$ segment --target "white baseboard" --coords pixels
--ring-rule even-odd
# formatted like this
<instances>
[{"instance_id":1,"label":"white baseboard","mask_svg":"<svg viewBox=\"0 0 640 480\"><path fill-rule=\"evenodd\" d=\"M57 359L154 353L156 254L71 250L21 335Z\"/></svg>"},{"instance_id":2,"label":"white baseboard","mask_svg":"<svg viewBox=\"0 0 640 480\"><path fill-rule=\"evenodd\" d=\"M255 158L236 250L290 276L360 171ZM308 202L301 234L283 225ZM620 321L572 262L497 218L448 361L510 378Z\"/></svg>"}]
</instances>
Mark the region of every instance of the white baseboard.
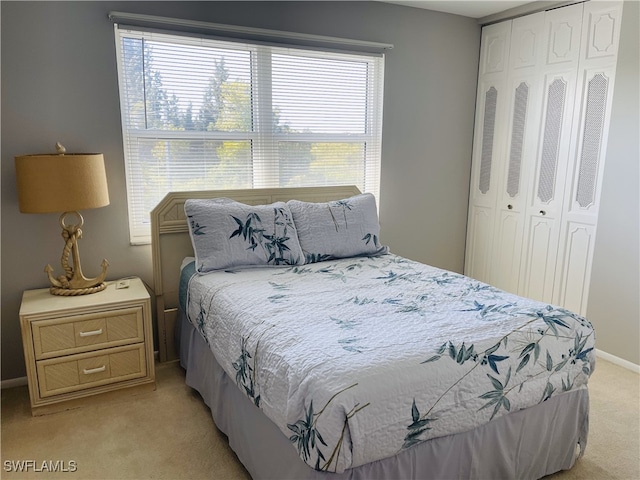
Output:
<instances>
[{"instance_id":1,"label":"white baseboard","mask_svg":"<svg viewBox=\"0 0 640 480\"><path fill-rule=\"evenodd\" d=\"M26 376L24 377L14 378L12 379L4 380L0 382L0 389L11 388L27 385L27 378Z\"/></svg>"},{"instance_id":2,"label":"white baseboard","mask_svg":"<svg viewBox=\"0 0 640 480\"><path fill-rule=\"evenodd\" d=\"M596 349L596 356L615 364L624 368L640 374L640 365L635 364L631 362L598 349Z\"/></svg>"}]
</instances>

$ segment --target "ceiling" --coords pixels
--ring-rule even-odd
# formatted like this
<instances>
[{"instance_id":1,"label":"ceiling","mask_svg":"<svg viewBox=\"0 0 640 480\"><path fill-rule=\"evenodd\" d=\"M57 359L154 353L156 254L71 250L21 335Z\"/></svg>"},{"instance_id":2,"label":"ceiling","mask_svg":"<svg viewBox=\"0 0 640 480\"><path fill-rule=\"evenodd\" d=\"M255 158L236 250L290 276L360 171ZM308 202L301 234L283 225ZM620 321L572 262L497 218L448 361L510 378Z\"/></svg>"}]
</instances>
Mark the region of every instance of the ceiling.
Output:
<instances>
[{"instance_id":1,"label":"ceiling","mask_svg":"<svg viewBox=\"0 0 640 480\"><path fill-rule=\"evenodd\" d=\"M423 0L382 0L384 2L432 10L449 13L475 18L481 18L532 2L532 0L521 1L515 0Z\"/></svg>"}]
</instances>

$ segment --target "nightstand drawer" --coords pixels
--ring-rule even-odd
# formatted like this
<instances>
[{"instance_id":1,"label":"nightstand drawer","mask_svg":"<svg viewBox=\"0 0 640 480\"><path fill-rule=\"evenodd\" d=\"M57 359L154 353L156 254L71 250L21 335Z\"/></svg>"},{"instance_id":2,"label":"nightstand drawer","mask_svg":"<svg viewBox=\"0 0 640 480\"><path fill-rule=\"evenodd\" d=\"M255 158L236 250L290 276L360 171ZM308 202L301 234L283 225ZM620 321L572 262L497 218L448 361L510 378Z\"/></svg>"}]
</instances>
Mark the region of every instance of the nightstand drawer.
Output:
<instances>
[{"instance_id":1,"label":"nightstand drawer","mask_svg":"<svg viewBox=\"0 0 640 480\"><path fill-rule=\"evenodd\" d=\"M59 358L37 361L37 366L39 393L42 398L56 395L146 376L147 370L144 343L106 349L95 352L73 355Z\"/></svg>"},{"instance_id":2,"label":"nightstand drawer","mask_svg":"<svg viewBox=\"0 0 640 480\"><path fill-rule=\"evenodd\" d=\"M142 307L137 307L97 313L44 320L32 321L31 326L33 333L34 348L36 360L95 350L99 348L142 342L144 338Z\"/></svg>"}]
</instances>

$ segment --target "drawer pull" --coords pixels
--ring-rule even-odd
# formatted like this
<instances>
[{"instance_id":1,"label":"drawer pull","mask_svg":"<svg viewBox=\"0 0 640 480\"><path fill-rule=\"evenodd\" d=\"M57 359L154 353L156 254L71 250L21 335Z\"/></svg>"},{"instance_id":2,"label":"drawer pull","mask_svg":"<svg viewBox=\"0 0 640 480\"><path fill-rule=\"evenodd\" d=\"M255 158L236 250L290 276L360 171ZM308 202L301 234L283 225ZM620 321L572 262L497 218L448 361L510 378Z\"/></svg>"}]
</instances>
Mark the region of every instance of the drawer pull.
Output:
<instances>
[{"instance_id":1,"label":"drawer pull","mask_svg":"<svg viewBox=\"0 0 640 480\"><path fill-rule=\"evenodd\" d=\"M83 332L79 332L79 336L82 337L87 337L92 336L99 335L103 333L103 331L101 328L93 331Z\"/></svg>"},{"instance_id":2,"label":"drawer pull","mask_svg":"<svg viewBox=\"0 0 640 480\"><path fill-rule=\"evenodd\" d=\"M83 374L87 375L97 373L102 372L106 370L106 365L103 365L103 366L91 369L83 369Z\"/></svg>"}]
</instances>

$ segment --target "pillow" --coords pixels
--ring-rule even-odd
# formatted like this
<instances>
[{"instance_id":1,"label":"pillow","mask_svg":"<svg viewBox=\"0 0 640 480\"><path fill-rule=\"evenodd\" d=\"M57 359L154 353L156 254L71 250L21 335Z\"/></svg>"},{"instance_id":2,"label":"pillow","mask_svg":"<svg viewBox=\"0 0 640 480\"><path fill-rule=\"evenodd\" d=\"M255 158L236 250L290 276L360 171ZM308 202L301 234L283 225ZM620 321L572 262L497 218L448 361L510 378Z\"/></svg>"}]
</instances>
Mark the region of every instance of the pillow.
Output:
<instances>
[{"instance_id":1,"label":"pillow","mask_svg":"<svg viewBox=\"0 0 640 480\"><path fill-rule=\"evenodd\" d=\"M388 247L380 245L379 240L380 227L378 220L375 198L371 193L365 193L342 200L323 203L313 203L291 200L287 202L292 214L306 263L310 263L337 258L366 255L371 256L381 255L388 252Z\"/></svg>"},{"instance_id":2,"label":"pillow","mask_svg":"<svg viewBox=\"0 0 640 480\"><path fill-rule=\"evenodd\" d=\"M277 202L270 205L249 206L227 198L215 199L187 199L184 206L196 259L196 270L199 274L215 270L251 266L297 265L303 263L303 256L290 210L284 202Z\"/></svg>"}]
</instances>

